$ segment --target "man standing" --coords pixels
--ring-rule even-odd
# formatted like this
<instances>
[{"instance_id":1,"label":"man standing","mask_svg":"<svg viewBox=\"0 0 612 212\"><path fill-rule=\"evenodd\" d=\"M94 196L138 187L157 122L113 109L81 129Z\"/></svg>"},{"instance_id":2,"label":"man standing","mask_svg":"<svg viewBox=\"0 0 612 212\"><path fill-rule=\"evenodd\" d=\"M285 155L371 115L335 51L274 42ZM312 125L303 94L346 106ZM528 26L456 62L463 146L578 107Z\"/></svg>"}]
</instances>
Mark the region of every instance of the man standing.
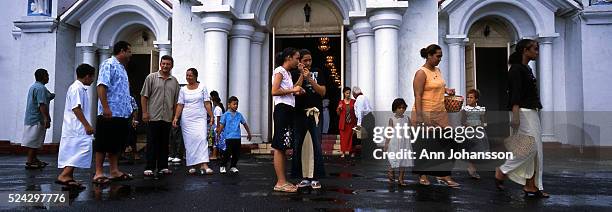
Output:
<instances>
[{"instance_id":1,"label":"man standing","mask_svg":"<svg viewBox=\"0 0 612 212\"><path fill-rule=\"evenodd\" d=\"M93 143L93 147L95 154L95 166L96 172L93 179L93 184L104 184L109 182L109 180L117 181L130 180L134 178L131 174L120 171L118 167L118 159L125 144L128 133L129 118L132 112L129 88L128 76L125 67L128 63L132 55L131 50L131 45L124 41L119 41L113 47L113 57L105 60L100 66L97 84L98 104L98 112L95 139ZM104 158L108 155L110 166L110 178L104 176L103 169Z\"/></svg>"},{"instance_id":2,"label":"man standing","mask_svg":"<svg viewBox=\"0 0 612 212\"><path fill-rule=\"evenodd\" d=\"M55 95L47 90L45 86L49 80L49 76L47 70L43 69L37 69L34 74L36 82L29 88L24 121L24 130L22 144L20 144L28 149L27 161L25 168L28 169L36 169L45 167L48 163L40 161L37 157L37 150L42 147L42 145L45 139L46 129L50 128L51 120L49 113L49 107L50 101L54 99Z\"/></svg>"},{"instance_id":3,"label":"man standing","mask_svg":"<svg viewBox=\"0 0 612 212\"><path fill-rule=\"evenodd\" d=\"M375 124L374 115L372 112L372 108L367 97L364 95L359 87L355 86L353 89L353 95L355 99L355 114L357 118L357 124L356 128L361 135L362 154L362 158L372 159L372 153L376 146L370 138L373 132L374 124Z\"/></svg>"},{"instance_id":4,"label":"man standing","mask_svg":"<svg viewBox=\"0 0 612 212\"><path fill-rule=\"evenodd\" d=\"M293 178L302 178L302 181L297 186L301 188L306 187L311 187L314 189L322 188L319 179L325 176L325 172L323 164L323 158L321 146L321 132L320 111L322 111L322 99L325 95L326 91L325 83L326 78L320 70L312 67L312 55L309 50L303 49L300 52L300 63L304 64L304 68L302 72L297 69L292 70L291 74L295 83L303 87L301 95L296 96L295 101L294 129L295 141L292 162L292 169L291 174ZM307 148L305 153L313 153L302 155L302 147ZM311 147L313 151L309 151Z\"/></svg>"},{"instance_id":5,"label":"man standing","mask_svg":"<svg viewBox=\"0 0 612 212\"><path fill-rule=\"evenodd\" d=\"M147 163L145 168L144 175L148 177L153 176L156 168L160 174L171 174L172 172L168 168L167 160L169 148L168 147L170 136L170 132L175 109L179 93L179 84L175 77L172 76L170 72L173 67L173 57L164 54L161 58L159 71L148 75L145 80L141 93L141 103L143 111L143 121L148 124L146 155Z\"/></svg>"}]
</instances>

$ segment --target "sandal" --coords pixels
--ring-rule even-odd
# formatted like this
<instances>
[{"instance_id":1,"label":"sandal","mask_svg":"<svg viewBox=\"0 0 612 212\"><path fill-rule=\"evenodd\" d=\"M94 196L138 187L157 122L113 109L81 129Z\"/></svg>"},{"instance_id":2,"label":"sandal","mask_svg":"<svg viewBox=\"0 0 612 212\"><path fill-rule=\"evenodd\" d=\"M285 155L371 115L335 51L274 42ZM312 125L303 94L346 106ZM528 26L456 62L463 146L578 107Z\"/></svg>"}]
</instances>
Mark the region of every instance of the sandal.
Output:
<instances>
[{"instance_id":1,"label":"sandal","mask_svg":"<svg viewBox=\"0 0 612 212\"><path fill-rule=\"evenodd\" d=\"M147 177L153 177L154 175L153 171L151 170L145 170L143 173L144 176Z\"/></svg>"},{"instance_id":2,"label":"sandal","mask_svg":"<svg viewBox=\"0 0 612 212\"><path fill-rule=\"evenodd\" d=\"M189 174L194 174L198 171L194 168L190 168L188 171Z\"/></svg>"},{"instance_id":3,"label":"sandal","mask_svg":"<svg viewBox=\"0 0 612 212\"><path fill-rule=\"evenodd\" d=\"M172 171L166 168L161 170L157 173L165 175L169 175L173 173Z\"/></svg>"},{"instance_id":4,"label":"sandal","mask_svg":"<svg viewBox=\"0 0 612 212\"><path fill-rule=\"evenodd\" d=\"M456 188L460 187L460 184L457 183L451 179L437 178L437 182L444 185L452 188Z\"/></svg>"},{"instance_id":5,"label":"sandal","mask_svg":"<svg viewBox=\"0 0 612 212\"><path fill-rule=\"evenodd\" d=\"M36 160L33 162L38 163L43 165L43 167L44 167L48 165L49 165L49 163L42 161L38 159L34 159Z\"/></svg>"},{"instance_id":6,"label":"sandal","mask_svg":"<svg viewBox=\"0 0 612 212\"><path fill-rule=\"evenodd\" d=\"M113 182L122 181L126 181L133 180L133 175L131 174L126 173L122 173L122 175L118 177L109 178L110 181L115 181Z\"/></svg>"},{"instance_id":7,"label":"sandal","mask_svg":"<svg viewBox=\"0 0 612 212\"><path fill-rule=\"evenodd\" d=\"M280 192L293 193L297 192L297 187L289 183L286 183L281 186L274 186L274 191Z\"/></svg>"},{"instance_id":8,"label":"sandal","mask_svg":"<svg viewBox=\"0 0 612 212\"><path fill-rule=\"evenodd\" d=\"M419 177L419 183L420 185L429 186L431 184L429 180L427 178L423 178Z\"/></svg>"},{"instance_id":9,"label":"sandal","mask_svg":"<svg viewBox=\"0 0 612 212\"><path fill-rule=\"evenodd\" d=\"M549 194L545 193L542 190L538 190L533 192L528 191L523 189L524 193L525 193L524 197L527 198L549 198L550 196Z\"/></svg>"},{"instance_id":10,"label":"sandal","mask_svg":"<svg viewBox=\"0 0 612 212\"><path fill-rule=\"evenodd\" d=\"M468 175L473 179L476 180L480 180L481 176L480 178L480 175L476 172L477 171L469 168L466 170L468 171Z\"/></svg>"},{"instance_id":11,"label":"sandal","mask_svg":"<svg viewBox=\"0 0 612 212\"><path fill-rule=\"evenodd\" d=\"M94 178L92 181L92 183L98 185L102 185L106 184L110 182L109 178L105 176L101 176L103 177Z\"/></svg>"},{"instance_id":12,"label":"sandal","mask_svg":"<svg viewBox=\"0 0 612 212\"><path fill-rule=\"evenodd\" d=\"M25 169L41 169L45 167L45 165L41 163L35 162L26 162Z\"/></svg>"},{"instance_id":13,"label":"sandal","mask_svg":"<svg viewBox=\"0 0 612 212\"><path fill-rule=\"evenodd\" d=\"M56 180L55 183L58 184L63 185L71 188L75 188L81 190L85 189L86 187L77 182L73 179L71 179L66 181Z\"/></svg>"},{"instance_id":14,"label":"sandal","mask_svg":"<svg viewBox=\"0 0 612 212\"><path fill-rule=\"evenodd\" d=\"M208 168L204 169L200 169L199 172L200 170L200 175L212 175L214 172L212 169Z\"/></svg>"}]
</instances>

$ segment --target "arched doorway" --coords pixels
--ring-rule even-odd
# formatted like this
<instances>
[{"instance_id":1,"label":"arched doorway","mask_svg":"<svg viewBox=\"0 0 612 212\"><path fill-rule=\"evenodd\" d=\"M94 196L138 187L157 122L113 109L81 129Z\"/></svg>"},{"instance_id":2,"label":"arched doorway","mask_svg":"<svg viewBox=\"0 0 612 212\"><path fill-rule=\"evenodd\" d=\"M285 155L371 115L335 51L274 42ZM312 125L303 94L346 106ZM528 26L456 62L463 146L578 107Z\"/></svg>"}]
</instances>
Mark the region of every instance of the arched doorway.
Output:
<instances>
[{"instance_id":1,"label":"arched doorway","mask_svg":"<svg viewBox=\"0 0 612 212\"><path fill-rule=\"evenodd\" d=\"M511 25L506 22L503 18L494 16L488 16L478 20L469 28L468 35L469 41L465 47L465 61L466 91L472 89L476 89L480 91L479 105L487 107L487 121L491 127L487 128L489 137L505 137L509 135L509 129L503 127L509 120L507 113L507 106L508 98L506 90L507 88L507 72L508 68L507 61L510 52L510 48L515 38L515 32Z\"/></svg>"},{"instance_id":2,"label":"arched doorway","mask_svg":"<svg viewBox=\"0 0 612 212\"><path fill-rule=\"evenodd\" d=\"M340 98L341 89L343 78L343 50L344 46L343 17L337 6L330 1L318 0L300 0L296 1L288 1L274 12L271 18L270 25L272 29L272 39L270 55L272 59L276 53L287 47L293 47L299 49L307 49L312 52L313 60L313 66L321 69L323 77L326 79L326 94L323 101L323 107L322 115L324 123L322 129L324 134L337 134L338 119L335 113L335 109ZM270 78L272 70L276 67L274 59L271 65L269 71Z\"/></svg>"}]
</instances>

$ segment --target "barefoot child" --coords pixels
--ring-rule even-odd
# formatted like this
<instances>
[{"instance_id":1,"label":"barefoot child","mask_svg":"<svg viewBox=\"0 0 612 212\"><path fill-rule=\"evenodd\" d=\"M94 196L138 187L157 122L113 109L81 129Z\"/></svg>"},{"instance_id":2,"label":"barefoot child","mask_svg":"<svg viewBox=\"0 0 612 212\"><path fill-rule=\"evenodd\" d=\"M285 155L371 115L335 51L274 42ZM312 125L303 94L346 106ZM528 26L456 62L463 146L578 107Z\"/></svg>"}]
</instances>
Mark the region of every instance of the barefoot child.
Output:
<instances>
[{"instance_id":1,"label":"barefoot child","mask_svg":"<svg viewBox=\"0 0 612 212\"><path fill-rule=\"evenodd\" d=\"M63 168L63 170L55 182L62 185L72 188L81 189L86 188L74 180L73 172L75 168L90 168L92 157L92 144L94 129L91 125L90 116L90 103L87 90L94 80L95 68L87 64L82 64L77 67L76 71L77 79L68 89L66 96L65 106L62 129L62 133L58 156L58 168Z\"/></svg>"},{"instance_id":2,"label":"barefoot child","mask_svg":"<svg viewBox=\"0 0 612 212\"><path fill-rule=\"evenodd\" d=\"M487 127L486 118L486 108L478 105L479 95L480 95L479 91L475 89L472 89L467 92L467 105L463 106L461 112L461 117L462 125L468 127ZM459 149L464 149L468 152L487 152L489 149L489 145L488 140L486 134L482 137L469 139L460 144L459 145ZM477 171L475 164L476 160L468 160L468 166L467 170L470 178L477 180L481 178Z\"/></svg>"},{"instance_id":3,"label":"barefoot child","mask_svg":"<svg viewBox=\"0 0 612 212\"><path fill-rule=\"evenodd\" d=\"M247 133L247 138L250 142L251 138L251 133L247 123L245 119L240 112L237 111L238 105L238 97L233 96L228 99L228 111L221 116L217 130L217 134L223 133L226 142L227 148L223 153L222 161L220 165L220 173L226 173L225 169L228 161L231 157L230 173L238 173L237 164L239 158L241 143L240 123L244 126Z\"/></svg>"},{"instance_id":4,"label":"barefoot child","mask_svg":"<svg viewBox=\"0 0 612 212\"><path fill-rule=\"evenodd\" d=\"M391 158L390 156L389 161L388 178L391 184L397 181L397 183L402 186L408 185L404 182L405 168L412 165L411 160L405 159ZM402 98L398 98L393 101L392 106L392 111L394 112L394 116L389 119L389 126L394 128L398 125L404 127L402 126L407 125L411 122L408 117L404 115L405 110L406 112L407 104ZM403 133L399 135L394 135L391 139L387 138L384 147L384 152L401 152L405 150L407 151L411 149L410 142L410 138L404 137L405 135ZM396 179L395 174L395 170L398 170L399 178Z\"/></svg>"}]
</instances>

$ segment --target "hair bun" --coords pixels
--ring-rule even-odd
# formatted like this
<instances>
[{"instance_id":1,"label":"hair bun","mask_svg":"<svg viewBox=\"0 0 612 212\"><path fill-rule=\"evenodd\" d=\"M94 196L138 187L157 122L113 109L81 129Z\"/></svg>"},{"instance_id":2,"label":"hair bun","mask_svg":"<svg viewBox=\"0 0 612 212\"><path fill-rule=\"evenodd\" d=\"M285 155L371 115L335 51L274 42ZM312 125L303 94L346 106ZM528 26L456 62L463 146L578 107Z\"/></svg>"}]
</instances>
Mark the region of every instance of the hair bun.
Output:
<instances>
[{"instance_id":1,"label":"hair bun","mask_svg":"<svg viewBox=\"0 0 612 212\"><path fill-rule=\"evenodd\" d=\"M421 57L426 59L427 57L427 49L426 48L422 48L420 51L420 53Z\"/></svg>"}]
</instances>

